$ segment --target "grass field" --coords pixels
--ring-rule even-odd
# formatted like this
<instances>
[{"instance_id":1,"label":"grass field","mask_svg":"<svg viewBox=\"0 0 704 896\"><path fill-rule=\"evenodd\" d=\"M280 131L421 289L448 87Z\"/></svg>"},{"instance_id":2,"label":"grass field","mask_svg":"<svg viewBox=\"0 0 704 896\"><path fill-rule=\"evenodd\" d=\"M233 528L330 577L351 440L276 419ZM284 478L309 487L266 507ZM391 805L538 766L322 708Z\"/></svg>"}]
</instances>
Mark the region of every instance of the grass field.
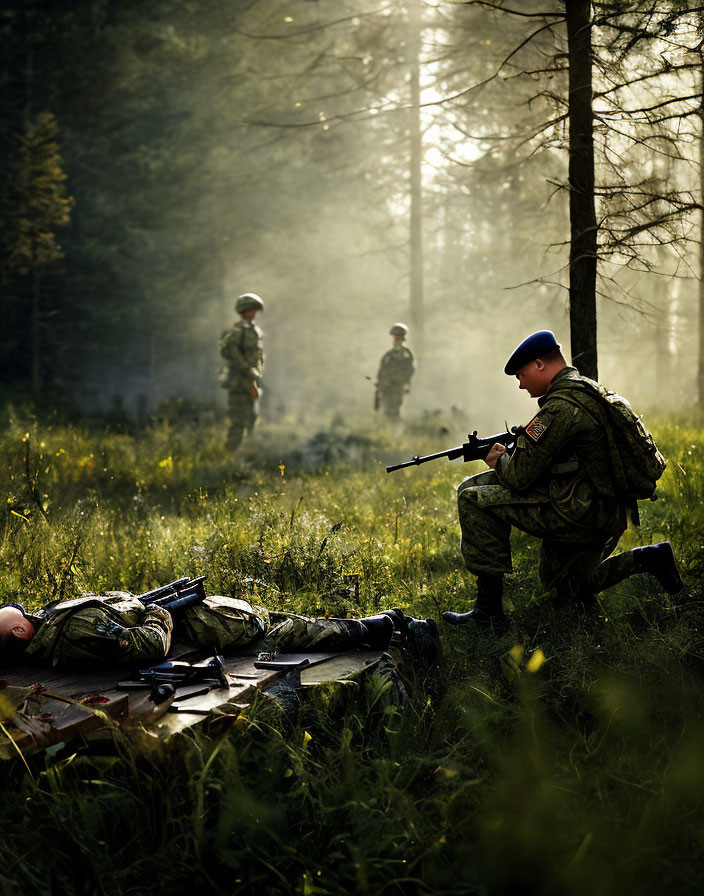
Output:
<instances>
[{"instance_id":1,"label":"grass field","mask_svg":"<svg viewBox=\"0 0 704 896\"><path fill-rule=\"evenodd\" d=\"M548 894L695 893L704 885L704 762L702 592L704 434L663 421L652 429L670 462L656 502L641 505L642 526L623 535L621 548L671 538L685 579L685 591L674 599L662 594L654 581L639 576L602 595L594 610L555 609L537 584L538 544L520 534L515 537L515 573L506 581L510 630L499 638L443 628L444 656L439 670L411 678L411 710L402 716L346 701L318 699L305 704L297 720L273 724L265 714L217 739L183 736L164 746L145 736L100 755L51 751L33 760L31 777L19 760L3 762L0 893L132 894L184 892L302 894ZM235 463L224 454L222 427L162 424L135 434L105 433L11 419L0 442L0 476L6 497L0 542L0 588L5 598L36 606L58 597L117 588L138 592L183 575L207 574L208 592L250 596L272 608L358 617L392 605L421 617L471 605L473 583L461 565L454 487L471 469L443 461L387 476L383 465L458 441L426 426L396 434L331 427L305 441L293 427L263 426Z\"/></svg>"}]
</instances>

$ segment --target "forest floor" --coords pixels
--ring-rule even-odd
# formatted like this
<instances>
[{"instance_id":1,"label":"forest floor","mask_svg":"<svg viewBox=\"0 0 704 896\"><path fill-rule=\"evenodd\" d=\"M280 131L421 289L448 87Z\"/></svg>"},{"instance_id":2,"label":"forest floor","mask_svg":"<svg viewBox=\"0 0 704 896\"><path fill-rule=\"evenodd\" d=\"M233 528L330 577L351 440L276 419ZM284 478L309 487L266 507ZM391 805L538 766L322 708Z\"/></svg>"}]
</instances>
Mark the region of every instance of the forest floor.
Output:
<instances>
[{"instance_id":1,"label":"forest floor","mask_svg":"<svg viewBox=\"0 0 704 896\"><path fill-rule=\"evenodd\" d=\"M537 583L538 543L518 533L514 538L515 567L506 587L511 626L500 638L441 626L445 655L436 671L409 673L410 709L403 715L352 700L303 705L298 717L277 726L258 716L214 740L190 734L156 746L148 736L100 755L52 749L30 761L30 774L19 759L2 764L1 893L121 894L193 892L279 894L551 894L692 893L704 887L704 728L703 671L704 433L673 422L650 423L669 464L655 502L641 504L642 526L626 532L619 549L671 539L686 587L673 599L642 575L606 592L590 610L556 609ZM0 480L6 496L0 540L0 587L3 597L33 606L88 590L124 589L138 592L185 575L206 574L208 593L237 594L274 609L359 617L393 605L422 618L471 606L473 586L461 563L455 494L459 480L483 466L436 463L387 475L383 466L462 441L443 421L431 419L396 431L331 426L302 438L294 427L263 425L234 462L223 452L223 425L161 424L131 435L10 420L0 441Z\"/></svg>"}]
</instances>

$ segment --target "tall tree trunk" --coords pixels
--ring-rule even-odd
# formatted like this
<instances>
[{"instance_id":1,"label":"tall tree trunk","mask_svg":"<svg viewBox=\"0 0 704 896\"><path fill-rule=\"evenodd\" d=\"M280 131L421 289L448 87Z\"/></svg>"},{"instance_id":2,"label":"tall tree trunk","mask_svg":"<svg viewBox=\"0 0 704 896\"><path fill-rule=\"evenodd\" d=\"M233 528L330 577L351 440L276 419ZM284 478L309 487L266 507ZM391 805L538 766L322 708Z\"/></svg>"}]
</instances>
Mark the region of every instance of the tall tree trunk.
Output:
<instances>
[{"instance_id":1,"label":"tall tree trunk","mask_svg":"<svg viewBox=\"0 0 704 896\"><path fill-rule=\"evenodd\" d=\"M699 113L700 117L699 156L699 197L703 207L700 213L699 259L699 292L698 313L699 317L698 326L699 339L698 344L698 405L700 410L704 412L704 54L700 58L700 72L702 95ZM701 20L704 25L704 14L701 14Z\"/></svg>"},{"instance_id":2,"label":"tall tree trunk","mask_svg":"<svg viewBox=\"0 0 704 896\"><path fill-rule=\"evenodd\" d=\"M569 267L570 275L569 297L572 362L582 374L597 379L596 257L597 231L595 209L592 86L591 1L587 0L565 0L569 65L569 178L571 243Z\"/></svg>"},{"instance_id":3,"label":"tall tree trunk","mask_svg":"<svg viewBox=\"0 0 704 896\"><path fill-rule=\"evenodd\" d=\"M663 277L651 278L652 291L651 300L656 310L656 322L654 338L654 349L653 380L649 387L655 400L655 405L658 409L667 410L672 396L674 370L672 344L677 309L679 302L679 291L680 281L675 278L671 283ZM662 269L666 268L669 259L668 246L660 246L656 251L657 266Z\"/></svg>"},{"instance_id":4,"label":"tall tree trunk","mask_svg":"<svg viewBox=\"0 0 704 896\"><path fill-rule=\"evenodd\" d=\"M652 382L652 392L657 408L667 410L669 396L672 394L670 390L671 376L671 354L670 350L671 328L670 299L666 294L663 303L659 307L657 311L654 350L654 382Z\"/></svg>"},{"instance_id":5,"label":"tall tree trunk","mask_svg":"<svg viewBox=\"0 0 704 896\"><path fill-rule=\"evenodd\" d=\"M33 245L32 254L30 312L30 379L32 395L34 399L38 398L42 387L41 365L40 354L41 347L40 340L41 312L40 304L41 292L40 276L36 256L36 252Z\"/></svg>"},{"instance_id":6,"label":"tall tree trunk","mask_svg":"<svg viewBox=\"0 0 704 896\"><path fill-rule=\"evenodd\" d=\"M35 239L33 235L31 248L30 293L29 328L28 338L30 357L30 388L32 396L35 400L39 397L41 385L40 348L40 280ZM24 102L22 112L24 136L29 135L33 113L34 62L33 43L33 22L34 4L27 0L23 7L23 15L22 20L24 32L25 48L24 87ZM32 223L33 231L36 225Z\"/></svg>"},{"instance_id":7,"label":"tall tree trunk","mask_svg":"<svg viewBox=\"0 0 704 896\"><path fill-rule=\"evenodd\" d=\"M424 345L423 250L422 237L422 190L421 173L422 151L422 136L420 114L420 85L421 11L417 0L412 0L409 13L410 103L409 117L410 143L410 318L412 328L411 336L418 355L422 354Z\"/></svg>"}]
</instances>

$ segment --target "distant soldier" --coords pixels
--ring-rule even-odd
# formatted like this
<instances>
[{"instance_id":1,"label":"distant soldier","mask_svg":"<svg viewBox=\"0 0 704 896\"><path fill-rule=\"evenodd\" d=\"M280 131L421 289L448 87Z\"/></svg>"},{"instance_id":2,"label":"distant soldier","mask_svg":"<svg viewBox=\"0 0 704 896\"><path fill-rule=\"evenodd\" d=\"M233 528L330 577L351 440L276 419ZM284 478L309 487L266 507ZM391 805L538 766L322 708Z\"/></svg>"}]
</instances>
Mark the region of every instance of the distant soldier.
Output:
<instances>
[{"instance_id":1,"label":"distant soldier","mask_svg":"<svg viewBox=\"0 0 704 896\"><path fill-rule=\"evenodd\" d=\"M262 343L262 330L253 322L258 311L264 311L264 303L258 295L246 292L237 299L234 310L241 316L230 329L225 331L221 337L220 352L226 363L225 375L222 386L228 390L228 404L229 426L227 441L227 448L234 452L241 444L245 431L251 431L257 419L257 402L260 396L260 389L263 372L264 358Z\"/></svg>"},{"instance_id":2,"label":"distant soldier","mask_svg":"<svg viewBox=\"0 0 704 896\"><path fill-rule=\"evenodd\" d=\"M410 382L414 372L414 358L412 352L403 344L409 328L403 323L395 323L389 331L393 339L393 347L382 357L377 377L375 403L375 409L380 409L389 420L399 420L401 406L405 395L410 391Z\"/></svg>"}]
</instances>

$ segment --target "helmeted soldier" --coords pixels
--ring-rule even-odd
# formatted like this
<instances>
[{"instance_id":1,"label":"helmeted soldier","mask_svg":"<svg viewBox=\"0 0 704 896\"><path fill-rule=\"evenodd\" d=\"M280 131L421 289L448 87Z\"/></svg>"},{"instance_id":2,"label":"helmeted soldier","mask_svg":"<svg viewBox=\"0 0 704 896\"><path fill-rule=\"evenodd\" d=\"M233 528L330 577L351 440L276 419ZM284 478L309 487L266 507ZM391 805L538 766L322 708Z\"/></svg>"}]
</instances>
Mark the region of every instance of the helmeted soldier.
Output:
<instances>
[{"instance_id":1,"label":"helmeted soldier","mask_svg":"<svg viewBox=\"0 0 704 896\"><path fill-rule=\"evenodd\" d=\"M387 418L391 420L397 420L400 415L400 410L404 397L410 390L410 384L414 371L414 358L412 352L404 344L409 329L404 323L394 323L389 332L393 339L392 348L384 354L381 360L377 376L375 402L375 409L381 409Z\"/></svg>"},{"instance_id":2,"label":"helmeted soldier","mask_svg":"<svg viewBox=\"0 0 704 896\"><path fill-rule=\"evenodd\" d=\"M262 331L254 322L257 313L264 310L264 304L261 298L253 293L246 293L238 297L234 309L240 316L233 326L222 334L219 350L226 363L221 385L228 390L228 405L229 427L227 441L227 448L234 452L241 443L245 432L251 431L257 419L257 403L259 398L264 364L264 357L262 345Z\"/></svg>"},{"instance_id":3,"label":"helmeted soldier","mask_svg":"<svg viewBox=\"0 0 704 896\"><path fill-rule=\"evenodd\" d=\"M504 575L512 571L510 536L512 526L543 540L539 575L545 590L553 590L557 601L589 600L593 595L636 573L652 573L668 593L675 593L683 587L669 542L638 548L610 557L636 505L624 495L616 478L620 460L600 395L608 391L566 364L553 332L545 330L532 334L517 347L505 366L505 374L516 376L520 387L538 400L539 412L518 435L513 452L496 443L485 458L490 471L466 478L458 488L458 508L462 536L461 549L467 569L477 576L477 596L474 609L464 613L448 612L443 615L448 623L468 625L505 623L502 602Z\"/></svg>"}]
</instances>

